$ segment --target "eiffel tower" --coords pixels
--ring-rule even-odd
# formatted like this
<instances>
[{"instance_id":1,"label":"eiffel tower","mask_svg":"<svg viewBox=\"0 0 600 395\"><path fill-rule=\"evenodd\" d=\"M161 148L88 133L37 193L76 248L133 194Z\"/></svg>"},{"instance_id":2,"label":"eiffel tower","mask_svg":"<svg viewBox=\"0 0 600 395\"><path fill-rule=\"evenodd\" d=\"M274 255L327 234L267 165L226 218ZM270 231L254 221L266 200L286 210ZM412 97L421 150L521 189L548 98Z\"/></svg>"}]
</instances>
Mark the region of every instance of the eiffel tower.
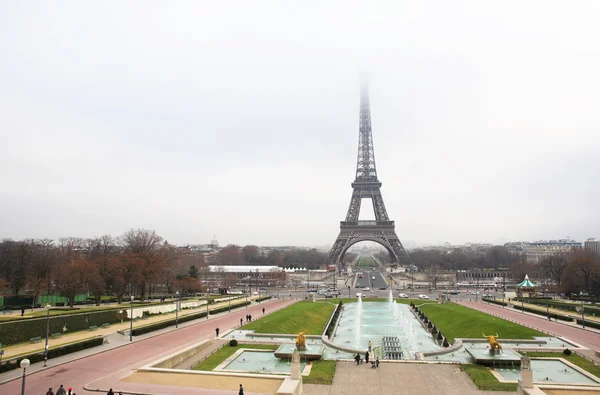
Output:
<instances>
[{"instance_id":1,"label":"eiffel tower","mask_svg":"<svg viewBox=\"0 0 600 395\"><path fill-rule=\"evenodd\" d=\"M361 86L361 99L359 123L359 138L356 177L352 184L353 192L345 221L340 221L340 232L326 260L327 265L339 265L347 250L353 245L362 241L371 241L379 244L386 248L390 255L392 263L412 263L395 231L394 221L389 220L380 189L382 185L377 176L373 144L368 87L364 82ZM375 216L375 220L359 221L359 216L362 198L371 198Z\"/></svg>"}]
</instances>

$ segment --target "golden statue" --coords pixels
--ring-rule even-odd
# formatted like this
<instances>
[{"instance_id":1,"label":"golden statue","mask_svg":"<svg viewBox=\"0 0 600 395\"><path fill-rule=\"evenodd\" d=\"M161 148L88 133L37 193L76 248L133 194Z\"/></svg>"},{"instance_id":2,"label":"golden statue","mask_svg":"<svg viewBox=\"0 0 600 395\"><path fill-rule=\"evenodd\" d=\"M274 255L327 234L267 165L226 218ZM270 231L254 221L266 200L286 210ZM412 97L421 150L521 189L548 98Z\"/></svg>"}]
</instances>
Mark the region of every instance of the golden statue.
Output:
<instances>
[{"instance_id":1,"label":"golden statue","mask_svg":"<svg viewBox=\"0 0 600 395\"><path fill-rule=\"evenodd\" d=\"M498 341L497 342L498 334L494 335L486 336L486 335L482 333L483 336L488 340L490 347L490 353L494 353L494 354L498 353L502 351L502 347Z\"/></svg>"},{"instance_id":2,"label":"golden statue","mask_svg":"<svg viewBox=\"0 0 600 395\"><path fill-rule=\"evenodd\" d=\"M306 337L302 331L301 333L299 333L296 339L296 346L297 350L301 350L299 351L305 350L306 344Z\"/></svg>"}]
</instances>

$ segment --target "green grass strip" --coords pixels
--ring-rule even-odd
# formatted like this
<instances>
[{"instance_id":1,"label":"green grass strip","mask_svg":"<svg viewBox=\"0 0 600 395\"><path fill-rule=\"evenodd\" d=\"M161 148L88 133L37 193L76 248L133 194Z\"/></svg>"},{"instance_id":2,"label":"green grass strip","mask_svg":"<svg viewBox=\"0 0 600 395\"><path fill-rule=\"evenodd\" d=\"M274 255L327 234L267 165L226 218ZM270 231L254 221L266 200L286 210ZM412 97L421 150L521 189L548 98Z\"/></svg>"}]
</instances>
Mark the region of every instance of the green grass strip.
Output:
<instances>
[{"instance_id":1,"label":"green grass strip","mask_svg":"<svg viewBox=\"0 0 600 395\"><path fill-rule=\"evenodd\" d=\"M308 384L322 384L331 385L333 381L333 377L335 373L336 367L336 361L330 360L320 360L316 361L313 361L310 373L308 376L303 376L302 379L303 383Z\"/></svg>"},{"instance_id":2,"label":"green grass strip","mask_svg":"<svg viewBox=\"0 0 600 395\"><path fill-rule=\"evenodd\" d=\"M307 335L319 335L323 332L328 321L335 308L335 304L338 300L332 299L333 302L325 303L321 302L317 303L309 302L298 302L288 307L263 317L241 327L242 330L253 330L258 333L296 334L303 332Z\"/></svg>"},{"instance_id":3,"label":"green grass strip","mask_svg":"<svg viewBox=\"0 0 600 395\"><path fill-rule=\"evenodd\" d=\"M453 303L446 303L442 304L432 303L422 305L421 309L439 330L448 338L450 342L454 342L455 338L482 338L482 333L489 335L498 333L499 337L499 342L502 343L502 339L531 339L535 336L545 336L544 334L536 330L522 326L512 322Z\"/></svg>"},{"instance_id":4,"label":"green grass strip","mask_svg":"<svg viewBox=\"0 0 600 395\"><path fill-rule=\"evenodd\" d=\"M500 383L497 379L486 366L471 364L461 364L461 369L466 373L467 373L473 382L480 390L491 391L509 391L514 392L517 388L517 383Z\"/></svg>"},{"instance_id":5,"label":"green grass strip","mask_svg":"<svg viewBox=\"0 0 600 395\"><path fill-rule=\"evenodd\" d=\"M218 350L213 354L196 365L192 369L194 370L211 371L214 369L225 360L235 353L238 350L243 348L250 349L254 349L275 350L280 346L275 345L247 344L239 344L233 347L228 345Z\"/></svg>"}]
</instances>

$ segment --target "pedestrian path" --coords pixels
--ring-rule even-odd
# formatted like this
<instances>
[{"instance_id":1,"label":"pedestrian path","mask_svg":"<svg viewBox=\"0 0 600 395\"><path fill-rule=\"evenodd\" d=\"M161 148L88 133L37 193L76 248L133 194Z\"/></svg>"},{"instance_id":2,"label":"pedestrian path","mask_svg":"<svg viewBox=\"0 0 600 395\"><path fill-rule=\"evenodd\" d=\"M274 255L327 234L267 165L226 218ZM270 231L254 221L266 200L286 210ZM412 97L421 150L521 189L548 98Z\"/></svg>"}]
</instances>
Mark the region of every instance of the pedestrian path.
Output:
<instances>
[{"instance_id":1,"label":"pedestrian path","mask_svg":"<svg viewBox=\"0 0 600 395\"><path fill-rule=\"evenodd\" d=\"M510 395L514 393L504 391L500 392L486 391L480 391L466 374L456 365L398 363L382 362L378 368L374 369L365 364L357 365L351 362L337 362L336 369L332 386L308 384L303 385L303 394L308 395L384 394L409 395Z\"/></svg>"},{"instance_id":2,"label":"pedestrian path","mask_svg":"<svg viewBox=\"0 0 600 395\"><path fill-rule=\"evenodd\" d=\"M120 331L124 332L127 336L129 335L130 321L127 320L122 323L113 324L107 328L98 327L95 331L84 330L66 334L58 338L51 338L48 340L49 348L55 348L67 344L109 335ZM4 352L2 359L6 360L14 358L18 356L32 354L38 352L43 352L45 345L45 339L38 343L22 343L5 347L3 348ZM151 324L174 319L176 315L175 312L148 317L147 319L134 321L133 326L134 329ZM206 310L205 305L195 309L188 309L179 311L178 316L182 317L193 314L197 314ZM209 311L229 305L229 301L209 305ZM242 299L231 301L232 305L238 304L245 301ZM257 297L249 298L252 302Z\"/></svg>"}]
</instances>

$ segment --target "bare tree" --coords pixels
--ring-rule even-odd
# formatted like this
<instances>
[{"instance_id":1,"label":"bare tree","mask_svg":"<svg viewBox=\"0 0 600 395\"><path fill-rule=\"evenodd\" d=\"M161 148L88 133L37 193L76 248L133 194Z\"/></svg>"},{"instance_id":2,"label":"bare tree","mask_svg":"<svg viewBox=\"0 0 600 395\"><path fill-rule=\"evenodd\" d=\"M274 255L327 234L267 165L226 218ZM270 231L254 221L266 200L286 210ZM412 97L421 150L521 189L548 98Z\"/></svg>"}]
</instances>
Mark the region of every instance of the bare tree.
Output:
<instances>
[{"instance_id":1,"label":"bare tree","mask_svg":"<svg viewBox=\"0 0 600 395\"><path fill-rule=\"evenodd\" d=\"M544 258L540 264L543 270L545 275L558 285L560 285L564 269L568 262L568 256L562 253L549 256Z\"/></svg>"},{"instance_id":2,"label":"bare tree","mask_svg":"<svg viewBox=\"0 0 600 395\"><path fill-rule=\"evenodd\" d=\"M120 242L127 252L136 254L144 263L143 279L141 285L141 300L145 299L148 285L157 277L161 274L164 267L164 256L160 253L162 237L158 236L154 230L136 229L132 229L121 235Z\"/></svg>"}]
</instances>

